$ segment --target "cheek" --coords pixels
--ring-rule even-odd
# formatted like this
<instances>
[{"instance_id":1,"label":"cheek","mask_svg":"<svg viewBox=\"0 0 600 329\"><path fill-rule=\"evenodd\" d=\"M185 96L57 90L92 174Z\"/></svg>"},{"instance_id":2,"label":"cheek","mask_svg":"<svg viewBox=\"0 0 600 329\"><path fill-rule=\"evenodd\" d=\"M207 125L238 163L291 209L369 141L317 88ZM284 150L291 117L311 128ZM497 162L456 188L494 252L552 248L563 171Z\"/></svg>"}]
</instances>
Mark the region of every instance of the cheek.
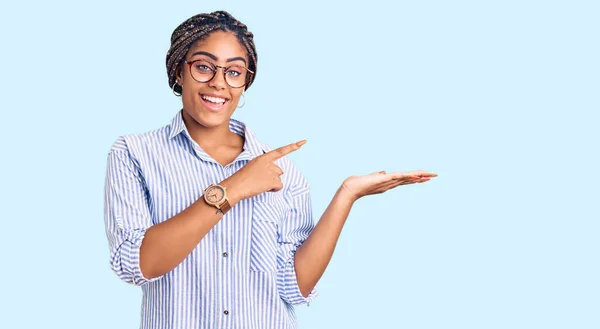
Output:
<instances>
[{"instance_id":1,"label":"cheek","mask_svg":"<svg viewBox=\"0 0 600 329\"><path fill-rule=\"evenodd\" d=\"M231 93L233 103L237 104L237 103L241 101L243 102L242 97L243 90L239 89L241 90L233 90Z\"/></svg>"},{"instance_id":2,"label":"cheek","mask_svg":"<svg viewBox=\"0 0 600 329\"><path fill-rule=\"evenodd\" d=\"M189 88L184 87L183 89L182 96L182 102L184 107L187 108L191 108L189 109L196 107L200 102L200 100L196 89L187 87Z\"/></svg>"},{"instance_id":3,"label":"cheek","mask_svg":"<svg viewBox=\"0 0 600 329\"><path fill-rule=\"evenodd\" d=\"M195 91L190 88L183 88L183 91L182 96L183 100L187 102L191 102L196 101L195 97L194 96L196 95Z\"/></svg>"}]
</instances>

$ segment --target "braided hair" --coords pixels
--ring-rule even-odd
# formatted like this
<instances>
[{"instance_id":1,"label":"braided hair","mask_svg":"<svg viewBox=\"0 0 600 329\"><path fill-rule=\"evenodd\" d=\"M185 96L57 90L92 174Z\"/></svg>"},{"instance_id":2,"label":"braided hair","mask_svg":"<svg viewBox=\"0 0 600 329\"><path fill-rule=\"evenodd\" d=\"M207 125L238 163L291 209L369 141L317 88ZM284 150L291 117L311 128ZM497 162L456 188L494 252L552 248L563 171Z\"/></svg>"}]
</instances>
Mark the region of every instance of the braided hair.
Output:
<instances>
[{"instance_id":1,"label":"braided hair","mask_svg":"<svg viewBox=\"0 0 600 329\"><path fill-rule=\"evenodd\" d=\"M197 42L205 38L212 32L216 31L233 32L236 36L242 46L246 49L249 59L249 65L248 69L255 73L249 76L249 80L245 87L246 91L250 86L255 78L257 67L257 55L252 33L247 30L247 26L236 19L226 11L217 11L210 13L205 13L196 15L188 19L179 25L173 32L171 36L171 45L166 56L166 65L169 85L176 93L182 93L182 87L176 83L177 74L189 49Z\"/></svg>"}]
</instances>

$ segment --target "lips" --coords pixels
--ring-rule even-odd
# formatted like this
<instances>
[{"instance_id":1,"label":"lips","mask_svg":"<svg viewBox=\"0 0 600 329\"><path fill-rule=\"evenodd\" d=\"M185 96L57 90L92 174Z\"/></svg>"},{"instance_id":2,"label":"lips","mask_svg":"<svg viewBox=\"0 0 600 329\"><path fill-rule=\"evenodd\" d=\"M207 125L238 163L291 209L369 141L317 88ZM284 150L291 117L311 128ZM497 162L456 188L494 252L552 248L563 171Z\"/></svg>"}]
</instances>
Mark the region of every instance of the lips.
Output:
<instances>
[{"instance_id":1,"label":"lips","mask_svg":"<svg viewBox=\"0 0 600 329\"><path fill-rule=\"evenodd\" d=\"M223 104L228 100L226 98L218 97L207 95L201 95L202 99L209 102L222 105Z\"/></svg>"},{"instance_id":2,"label":"lips","mask_svg":"<svg viewBox=\"0 0 600 329\"><path fill-rule=\"evenodd\" d=\"M200 94L200 98L205 106L210 110L213 112L217 112L223 108L225 104L229 101L229 99L221 96L205 94Z\"/></svg>"}]
</instances>

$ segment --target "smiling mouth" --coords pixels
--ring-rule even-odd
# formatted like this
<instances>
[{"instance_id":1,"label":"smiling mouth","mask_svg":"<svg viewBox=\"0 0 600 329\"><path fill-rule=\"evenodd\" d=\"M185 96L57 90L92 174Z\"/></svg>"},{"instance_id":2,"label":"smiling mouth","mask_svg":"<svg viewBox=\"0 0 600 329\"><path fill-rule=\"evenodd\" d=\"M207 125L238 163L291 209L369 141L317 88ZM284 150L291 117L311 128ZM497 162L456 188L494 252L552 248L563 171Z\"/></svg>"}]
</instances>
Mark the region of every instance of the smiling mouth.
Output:
<instances>
[{"instance_id":1,"label":"smiling mouth","mask_svg":"<svg viewBox=\"0 0 600 329\"><path fill-rule=\"evenodd\" d=\"M201 95L201 98L205 101L211 104L218 105L224 105L228 100L229 99L218 97L205 95Z\"/></svg>"}]
</instances>

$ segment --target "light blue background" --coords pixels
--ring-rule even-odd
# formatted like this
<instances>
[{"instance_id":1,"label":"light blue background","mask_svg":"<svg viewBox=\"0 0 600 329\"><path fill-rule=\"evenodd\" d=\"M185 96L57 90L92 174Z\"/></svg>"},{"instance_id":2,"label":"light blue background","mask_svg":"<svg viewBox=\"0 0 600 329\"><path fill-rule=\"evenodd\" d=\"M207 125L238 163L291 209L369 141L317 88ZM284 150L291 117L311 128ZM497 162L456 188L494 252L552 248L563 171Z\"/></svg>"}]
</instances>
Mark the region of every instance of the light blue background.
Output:
<instances>
[{"instance_id":1,"label":"light blue background","mask_svg":"<svg viewBox=\"0 0 600 329\"><path fill-rule=\"evenodd\" d=\"M226 8L255 32L259 59L257 80L246 95L246 105L234 116L248 123L261 140L275 147L305 138L309 142L291 158L311 183L315 216L317 220L344 177L381 170L402 171L424 169L440 175L426 184L408 186L360 200L353 209L328 269L319 284L320 296L308 307L297 308L301 328L600 328L598 157L600 92L599 5L594 1L365 1L352 5L322 1L305 1L292 3L180 1L161 5L129 1L81 2L27 2L0 5L2 82L1 249L2 254L0 328L135 328L139 326L140 289L121 282L109 269L107 243L103 226L103 189L107 152L118 135L143 132L166 125L181 106L168 87L164 62L171 32L180 22L197 13Z\"/></svg>"}]
</instances>

